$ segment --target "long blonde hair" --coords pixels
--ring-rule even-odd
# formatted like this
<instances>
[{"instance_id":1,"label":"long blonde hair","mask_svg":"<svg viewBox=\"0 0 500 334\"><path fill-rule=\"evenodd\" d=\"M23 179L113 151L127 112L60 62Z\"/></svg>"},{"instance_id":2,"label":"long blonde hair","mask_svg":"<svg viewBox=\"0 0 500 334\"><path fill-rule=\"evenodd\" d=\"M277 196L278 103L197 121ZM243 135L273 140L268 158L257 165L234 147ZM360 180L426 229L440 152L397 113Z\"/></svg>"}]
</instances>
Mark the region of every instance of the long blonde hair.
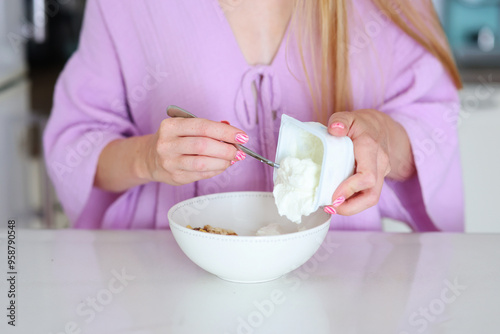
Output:
<instances>
[{"instance_id":1,"label":"long blonde hair","mask_svg":"<svg viewBox=\"0 0 500 334\"><path fill-rule=\"evenodd\" d=\"M295 13L303 13L300 20L304 29L298 32L299 42L302 48L304 41L309 41L309 47L313 55L321 49L321 57L312 57L313 68L319 80L312 82L305 60L304 54L301 49L302 63L313 99L314 108L316 111L318 120L325 123L332 112L352 110L352 89L349 70L349 40L348 17L352 0L297 0ZM407 34L420 44L440 61L458 89L462 88L461 79L439 20L431 0L419 0L419 9L413 5L411 0L371 0L375 6Z\"/></svg>"}]
</instances>

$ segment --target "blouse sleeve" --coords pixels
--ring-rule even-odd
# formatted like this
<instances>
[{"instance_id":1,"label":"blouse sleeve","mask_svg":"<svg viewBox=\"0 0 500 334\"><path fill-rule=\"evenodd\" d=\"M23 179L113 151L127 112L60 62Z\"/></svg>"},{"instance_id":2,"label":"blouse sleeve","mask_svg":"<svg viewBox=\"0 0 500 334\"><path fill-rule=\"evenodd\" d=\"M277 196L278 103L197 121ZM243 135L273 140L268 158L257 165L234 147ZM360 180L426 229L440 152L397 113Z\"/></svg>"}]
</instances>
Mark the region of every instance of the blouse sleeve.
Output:
<instances>
[{"instance_id":1,"label":"blouse sleeve","mask_svg":"<svg viewBox=\"0 0 500 334\"><path fill-rule=\"evenodd\" d=\"M401 32L396 39L391 78L386 95L385 101L379 109L389 115L403 126L409 137L411 144L417 172L413 178L403 182L386 179L379 204L383 216L407 222L416 231L464 231L464 206L462 180L457 128L460 106L457 90L441 63L410 37Z\"/></svg>"},{"instance_id":2,"label":"blouse sleeve","mask_svg":"<svg viewBox=\"0 0 500 334\"><path fill-rule=\"evenodd\" d=\"M137 135L138 131L127 110L125 91L118 58L110 35L97 0L88 0L87 4L79 47L64 69L56 85L53 109L44 134L44 143L45 157L49 173L61 203L74 227L98 228L100 220L105 211L119 195L99 190L93 186L98 159L102 150L110 141L120 138ZM88 219L82 219L83 211Z\"/></svg>"}]
</instances>

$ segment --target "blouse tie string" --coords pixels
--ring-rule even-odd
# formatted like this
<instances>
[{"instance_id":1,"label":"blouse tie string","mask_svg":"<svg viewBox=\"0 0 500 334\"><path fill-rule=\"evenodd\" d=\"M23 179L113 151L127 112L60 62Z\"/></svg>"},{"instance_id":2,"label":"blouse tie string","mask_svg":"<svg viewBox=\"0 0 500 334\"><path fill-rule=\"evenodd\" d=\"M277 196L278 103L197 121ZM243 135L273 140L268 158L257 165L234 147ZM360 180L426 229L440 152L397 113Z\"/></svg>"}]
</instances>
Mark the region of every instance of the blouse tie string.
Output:
<instances>
[{"instance_id":1,"label":"blouse tie string","mask_svg":"<svg viewBox=\"0 0 500 334\"><path fill-rule=\"evenodd\" d=\"M277 139L279 130L279 121L281 117L281 93L279 81L272 70L269 66L256 66L251 68L243 75L241 85L238 91L236 99L236 114L238 119L244 130L253 130L257 125L259 130L259 147L256 151L268 159L274 160L276 152ZM267 190L272 190L272 180L273 170L270 166L265 166L265 175L267 182Z\"/></svg>"}]
</instances>

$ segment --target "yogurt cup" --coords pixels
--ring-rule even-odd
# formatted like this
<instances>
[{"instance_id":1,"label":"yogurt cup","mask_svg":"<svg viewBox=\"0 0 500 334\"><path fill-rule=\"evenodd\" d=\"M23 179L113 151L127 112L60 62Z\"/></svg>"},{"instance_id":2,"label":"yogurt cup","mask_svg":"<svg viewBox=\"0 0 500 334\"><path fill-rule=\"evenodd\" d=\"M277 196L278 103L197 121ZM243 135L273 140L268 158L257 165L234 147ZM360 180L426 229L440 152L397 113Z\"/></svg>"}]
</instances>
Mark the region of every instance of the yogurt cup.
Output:
<instances>
[{"instance_id":1,"label":"yogurt cup","mask_svg":"<svg viewBox=\"0 0 500 334\"><path fill-rule=\"evenodd\" d=\"M301 159L305 159L309 158L322 167L314 203L314 206L317 210L319 207L332 204L332 197L334 192L341 183L353 174L354 170L354 158L353 143L349 137L336 137L329 134L326 126L320 123L314 122L303 122L286 115L282 115L279 136L275 160L278 164L285 158L290 156ZM274 168L273 181L276 181L277 171Z\"/></svg>"}]
</instances>

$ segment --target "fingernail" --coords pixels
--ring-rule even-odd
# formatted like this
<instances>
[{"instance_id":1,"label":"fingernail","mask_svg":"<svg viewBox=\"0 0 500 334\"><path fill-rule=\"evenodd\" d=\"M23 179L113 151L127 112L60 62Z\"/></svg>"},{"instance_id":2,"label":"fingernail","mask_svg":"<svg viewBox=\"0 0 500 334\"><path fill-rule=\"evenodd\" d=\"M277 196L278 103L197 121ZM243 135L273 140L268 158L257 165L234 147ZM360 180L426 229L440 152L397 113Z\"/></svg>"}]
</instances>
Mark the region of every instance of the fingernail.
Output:
<instances>
[{"instance_id":1,"label":"fingernail","mask_svg":"<svg viewBox=\"0 0 500 334\"><path fill-rule=\"evenodd\" d=\"M345 127L343 123L337 122L336 123L332 123L330 126L331 128L335 128L344 129Z\"/></svg>"},{"instance_id":2,"label":"fingernail","mask_svg":"<svg viewBox=\"0 0 500 334\"><path fill-rule=\"evenodd\" d=\"M345 202L345 198L342 196L338 198L333 202L332 206L335 207L337 207L341 205L341 204Z\"/></svg>"},{"instance_id":3,"label":"fingernail","mask_svg":"<svg viewBox=\"0 0 500 334\"><path fill-rule=\"evenodd\" d=\"M329 214L334 215L337 213L335 209L333 207L329 206L325 206L324 209L325 212Z\"/></svg>"},{"instance_id":4,"label":"fingernail","mask_svg":"<svg viewBox=\"0 0 500 334\"><path fill-rule=\"evenodd\" d=\"M234 165L234 164L237 162L233 160L230 162L230 166Z\"/></svg>"},{"instance_id":5,"label":"fingernail","mask_svg":"<svg viewBox=\"0 0 500 334\"><path fill-rule=\"evenodd\" d=\"M236 142L241 143L239 144L244 144L248 142L249 140L249 136L243 133L238 133L235 137Z\"/></svg>"},{"instance_id":6,"label":"fingernail","mask_svg":"<svg viewBox=\"0 0 500 334\"><path fill-rule=\"evenodd\" d=\"M229 121L223 120L219 122L229 125L230 125Z\"/></svg>"},{"instance_id":7,"label":"fingernail","mask_svg":"<svg viewBox=\"0 0 500 334\"><path fill-rule=\"evenodd\" d=\"M245 159L246 158L246 154L242 151L238 151L235 157L235 158L237 161L241 161Z\"/></svg>"}]
</instances>

